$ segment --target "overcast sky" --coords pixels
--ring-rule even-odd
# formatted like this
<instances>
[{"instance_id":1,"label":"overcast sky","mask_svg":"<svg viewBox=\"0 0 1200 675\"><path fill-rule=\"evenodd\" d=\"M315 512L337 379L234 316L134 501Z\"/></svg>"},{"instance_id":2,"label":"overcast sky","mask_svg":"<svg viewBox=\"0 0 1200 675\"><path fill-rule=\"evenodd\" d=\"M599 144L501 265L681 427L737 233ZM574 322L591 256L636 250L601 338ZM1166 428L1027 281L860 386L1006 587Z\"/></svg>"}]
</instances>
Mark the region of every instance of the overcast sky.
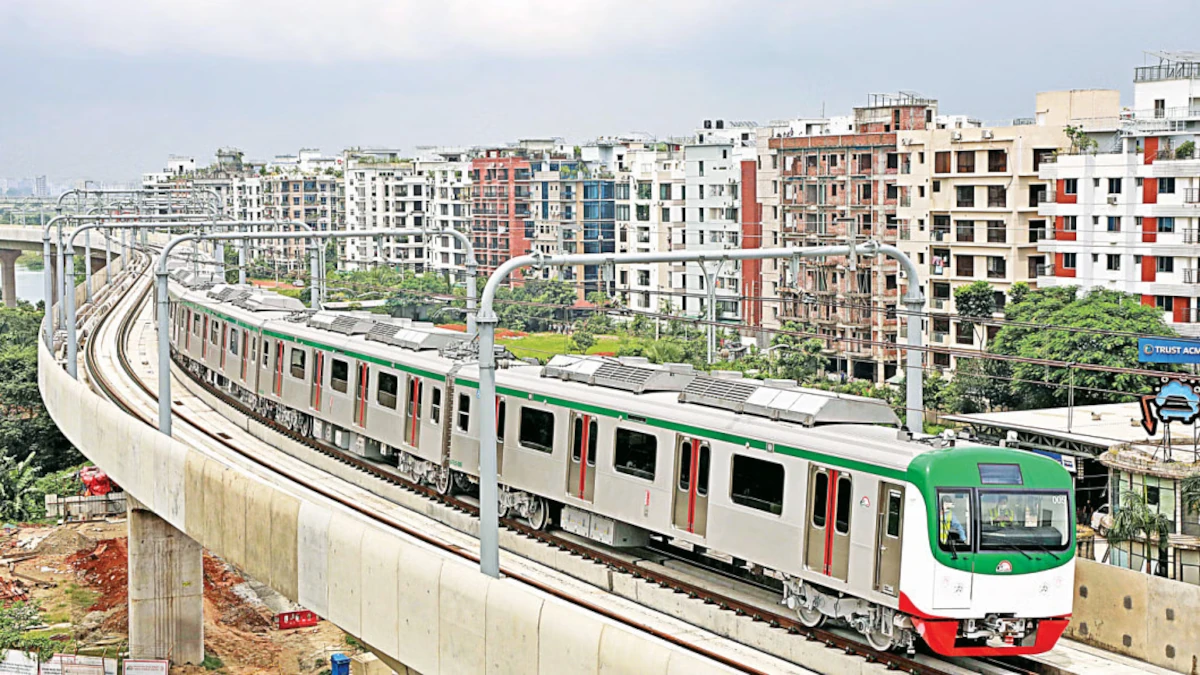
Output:
<instances>
[{"instance_id":1,"label":"overcast sky","mask_svg":"<svg viewBox=\"0 0 1200 675\"><path fill-rule=\"evenodd\" d=\"M1036 91L1071 88L1118 88L1129 103L1133 67L1143 62L1142 49L1194 49L1200 2L1139 0L1135 22L1128 1L1073 2L1009 0L1005 2L795 0L0 0L0 178L48 174L53 179L128 180L162 167L168 154L192 155L207 164L217 146L232 145L259 159L312 146L333 154L348 145L390 146L500 143L523 136L562 136L574 141L632 130L665 135L689 133L704 118L767 120L799 115L846 114L870 92L908 90L939 99L942 113L966 113L987 120L1032 115Z\"/></svg>"}]
</instances>

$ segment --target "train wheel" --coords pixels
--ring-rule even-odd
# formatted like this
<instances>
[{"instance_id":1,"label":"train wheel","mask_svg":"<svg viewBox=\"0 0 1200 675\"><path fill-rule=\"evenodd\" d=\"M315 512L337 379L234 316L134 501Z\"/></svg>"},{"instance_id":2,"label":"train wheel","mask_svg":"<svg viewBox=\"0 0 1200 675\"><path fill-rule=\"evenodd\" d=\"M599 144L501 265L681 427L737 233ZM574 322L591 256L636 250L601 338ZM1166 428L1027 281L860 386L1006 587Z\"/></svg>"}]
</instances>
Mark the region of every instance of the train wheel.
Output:
<instances>
[{"instance_id":1,"label":"train wheel","mask_svg":"<svg viewBox=\"0 0 1200 675\"><path fill-rule=\"evenodd\" d=\"M528 519L531 526L536 530L543 530L548 526L550 519L550 510L548 505L544 499L539 497L534 502Z\"/></svg>"},{"instance_id":2,"label":"train wheel","mask_svg":"<svg viewBox=\"0 0 1200 675\"><path fill-rule=\"evenodd\" d=\"M864 634L869 644L875 649L881 651L887 651L891 649L895 646L895 637L886 635L877 630L872 629L865 632Z\"/></svg>"},{"instance_id":3,"label":"train wheel","mask_svg":"<svg viewBox=\"0 0 1200 675\"><path fill-rule=\"evenodd\" d=\"M817 609L810 609L801 607L797 609L798 617L801 624L809 628L817 628L824 624L827 616Z\"/></svg>"},{"instance_id":4,"label":"train wheel","mask_svg":"<svg viewBox=\"0 0 1200 675\"><path fill-rule=\"evenodd\" d=\"M443 496L451 496L452 492L453 482L450 474L450 470L443 470L437 474L434 480L434 487L437 493Z\"/></svg>"}]
</instances>

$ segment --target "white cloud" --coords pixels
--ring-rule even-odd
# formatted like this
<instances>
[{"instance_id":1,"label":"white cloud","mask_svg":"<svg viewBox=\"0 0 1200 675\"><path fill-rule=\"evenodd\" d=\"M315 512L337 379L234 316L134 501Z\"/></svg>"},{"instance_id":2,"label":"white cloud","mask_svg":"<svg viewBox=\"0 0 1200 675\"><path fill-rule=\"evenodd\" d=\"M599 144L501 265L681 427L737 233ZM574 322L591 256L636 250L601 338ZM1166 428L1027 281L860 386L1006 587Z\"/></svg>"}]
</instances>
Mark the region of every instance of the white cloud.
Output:
<instances>
[{"instance_id":1,"label":"white cloud","mask_svg":"<svg viewBox=\"0 0 1200 675\"><path fill-rule=\"evenodd\" d=\"M327 62L399 59L431 59L456 55L491 54L505 56L587 55L632 46L655 49L689 42L701 29L721 27L740 12L735 0L144 0L5 0L0 3L0 33L6 40L33 41L63 49L90 48L123 55L190 54L277 61Z\"/></svg>"}]
</instances>

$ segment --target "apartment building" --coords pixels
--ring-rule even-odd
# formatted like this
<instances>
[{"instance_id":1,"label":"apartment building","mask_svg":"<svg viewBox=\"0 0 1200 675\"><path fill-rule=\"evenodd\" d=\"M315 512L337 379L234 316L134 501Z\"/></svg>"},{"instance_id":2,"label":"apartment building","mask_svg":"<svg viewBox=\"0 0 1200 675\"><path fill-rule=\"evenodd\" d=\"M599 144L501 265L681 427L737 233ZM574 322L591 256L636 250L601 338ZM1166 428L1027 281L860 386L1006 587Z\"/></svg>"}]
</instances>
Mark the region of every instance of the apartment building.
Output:
<instances>
[{"instance_id":1,"label":"apartment building","mask_svg":"<svg viewBox=\"0 0 1200 675\"><path fill-rule=\"evenodd\" d=\"M789 134L770 138L768 148L778 151L778 178L781 182L782 237L789 246L860 242L871 239L894 245L898 239L897 209L900 203L898 133L932 127L937 110L937 101L904 92L897 94L872 94L866 106L855 108L853 117L789 130ZM895 345L901 325L895 310L901 285L896 262L887 258L851 260L844 256L802 261L791 282L779 290L791 300L782 302L779 319L794 319L815 327L822 334L843 339L827 343L833 369L861 378L881 381L896 374L900 354Z\"/></svg>"},{"instance_id":2,"label":"apartment building","mask_svg":"<svg viewBox=\"0 0 1200 675\"><path fill-rule=\"evenodd\" d=\"M418 172L414 162L391 150L347 150L345 157L346 230L422 229L427 226L426 215L429 209L430 188L425 175ZM424 234L411 236L348 238L341 243L339 261L342 268L352 270L369 268L381 262L414 273L424 273L427 261L427 242Z\"/></svg>"},{"instance_id":3,"label":"apartment building","mask_svg":"<svg viewBox=\"0 0 1200 675\"><path fill-rule=\"evenodd\" d=\"M1045 262L1037 248L1048 232L1047 221L1037 210L1052 195L1052 185L1038 174L1041 165L1069 146L1064 126L1092 124L1101 118L1116 121L1118 91L1093 91L1046 92L1037 96L1037 116L989 126L970 119L939 117L933 128L901 131L898 135L899 174L896 180L899 191L900 248L917 264L930 315L924 325L926 343L966 349L981 348L998 327L984 327L958 319L953 289L984 279L992 287L1000 317L1013 282L1037 283L1039 269ZM931 366L953 369L954 360L949 353L933 353Z\"/></svg>"},{"instance_id":4,"label":"apartment building","mask_svg":"<svg viewBox=\"0 0 1200 675\"><path fill-rule=\"evenodd\" d=\"M442 148L417 148L418 154L415 164L417 175L425 175L429 192L428 209L425 221L430 228L436 230L453 230L468 234L471 230L471 194L470 161L473 151L468 149ZM430 235L425 270L436 272L457 283L465 280L466 264L466 253L464 244L451 237Z\"/></svg>"},{"instance_id":5,"label":"apartment building","mask_svg":"<svg viewBox=\"0 0 1200 675\"><path fill-rule=\"evenodd\" d=\"M1038 276L1039 286L1072 285L1109 288L1139 295L1143 304L1160 308L1166 321L1182 336L1200 337L1200 252L1195 244L1200 243L1200 158L1194 149L1200 133L1200 55L1192 53L1153 52L1155 64L1135 68L1133 108L1121 112L1118 135L1101 134L1095 147L1071 147L1040 167L1040 177L1054 181L1053 199L1039 208L1039 213L1054 223L1050 236L1039 244L1039 252L1046 258Z\"/></svg>"},{"instance_id":6,"label":"apartment building","mask_svg":"<svg viewBox=\"0 0 1200 675\"><path fill-rule=\"evenodd\" d=\"M692 141L684 146L684 221L675 227L671 239L673 250L716 251L739 248L756 248L760 247L761 227L757 208L756 143L757 123L706 119ZM712 282L716 321L757 325L761 321L756 303L745 304L742 296L761 297L761 266L759 262L690 263L671 264L672 288L685 294L674 296L674 307L686 317L707 318L708 285Z\"/></svg>"},{"instance_id":7,"label":"apartment building","mask_svg":"<svg viewBox=\"0 0 1200 675\"><path fill-rule=\"evenodd\" d=\"M333 175L272 172L261 176L262 200L262 215L264 219L301 221L316 230L325 231L342 229L343 223L341 179ZM274 241L266 240L260 249L268 261L290 270L305 269L305 242L298 240Z\"/></svg>"},{"instance_id":8,"label":"apartment building","mask_svg":"<svg viewBox=\"0 0 1200 675\"><path fill-rule=\"evenodd\" d=\"M672 247L672 230L682 231L685 219L685 169L682 142L668 140L664 142L648 142L630 143L619 164L615 188L617 252L647 253L669 251ZM623 295L626 306L636 310L660 312L665 301L669 306L672 296L670 265L665 262L621 266L616 270L617 288Z\"/></svg>"},{"instance_id":9,"label":"apartment building","mask_svg":"<svg viewBox=\"0 0 1200 675\"><path fill-rule=\"evenodd\" d=\"M529 146L484 149L481 155L472 159L470 164L472 237L481 274L489 274L509 258L530 253L534 230L530 198L532 174L531 150ZM512 278L521 279L525 274L519 270Z\"/></svg>"}]
</instances>

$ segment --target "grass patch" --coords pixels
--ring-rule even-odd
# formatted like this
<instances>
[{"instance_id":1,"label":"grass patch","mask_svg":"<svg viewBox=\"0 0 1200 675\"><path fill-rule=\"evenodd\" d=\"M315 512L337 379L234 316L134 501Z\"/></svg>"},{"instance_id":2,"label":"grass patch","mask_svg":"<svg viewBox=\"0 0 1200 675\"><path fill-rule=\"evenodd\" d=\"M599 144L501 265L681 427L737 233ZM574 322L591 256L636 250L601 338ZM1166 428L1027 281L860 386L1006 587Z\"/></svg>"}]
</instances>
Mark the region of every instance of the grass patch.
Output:
<instances>
[{"instance_id":1,"label":"grass patch","mask_svg":"<svg viewBox=\"0 0 1200 675\"><path fill-rule=\"evenodd\" d=\"M497 339L497 343L505 346L518 358L534 357L545 361L555 355L572 353L568 347L569 335L549 332L548 333L532 333L523 337L503 338ZM610 336L597 336L596 343L587 350L589 354L604 352L617 353L622 343L622 338Z\"/></svg>"},{"instance_id":2,"label":"grass patch","mask_svg":"<svg viewBox=\"0 0 1200 675\"><path fill-rule=\"evenodd\" d=\"M201 666L207 670L212 671L218 670L224 667L223 661L218 657L210 653L205 655L205 657L201 663Z\"/></svg>"}]
</instances>

